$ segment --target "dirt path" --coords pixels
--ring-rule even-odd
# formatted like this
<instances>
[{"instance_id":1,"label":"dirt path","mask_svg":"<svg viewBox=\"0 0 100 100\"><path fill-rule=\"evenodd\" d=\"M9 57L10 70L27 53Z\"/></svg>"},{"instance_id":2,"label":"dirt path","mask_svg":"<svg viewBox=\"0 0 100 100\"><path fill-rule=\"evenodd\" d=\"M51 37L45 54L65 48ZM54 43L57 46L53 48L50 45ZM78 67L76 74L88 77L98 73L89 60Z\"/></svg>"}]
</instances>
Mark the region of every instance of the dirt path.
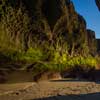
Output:
<instances>
[{"instance_id":1,"label":"dirt path","mask_svg":"<svg viewBox=\"0 0 100 100\"><path fill-rule=\"evenodd\" d=\"M82 99L87 100L100 100L100 84L99 84L92 82L74 81L76 80L72 81L58 80L60 81L49 81L34 83L36 82L31 83L33 82L22 83L10 84L0 84L0 100L38 100L36 99L41 100L84 100ZM38 99L41 98L43 99Z\"/></svg>"}]
</instances>

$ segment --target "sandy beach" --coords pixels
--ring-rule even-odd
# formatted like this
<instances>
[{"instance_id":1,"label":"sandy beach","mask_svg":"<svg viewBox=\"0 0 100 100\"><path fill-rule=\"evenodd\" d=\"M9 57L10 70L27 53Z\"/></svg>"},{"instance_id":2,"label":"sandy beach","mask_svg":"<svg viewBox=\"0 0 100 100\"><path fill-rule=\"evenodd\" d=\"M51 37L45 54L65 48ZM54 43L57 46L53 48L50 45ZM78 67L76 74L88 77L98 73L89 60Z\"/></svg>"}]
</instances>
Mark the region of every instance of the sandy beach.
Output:
<instances>
[{"instance_id":1,"label":"sandy beach","mask_svg":"<svg viewBox=\"0 0 100 100\"><path fill-rule=\"evenodd\" d=\"M71 80L55 80L51 81L42 81L37 83L35 82L18 83L1 84L0 85L0 100L100 100L100 85L99 83L91 82L81 81L75 80L69 81Z\"/></svg>"}]
</instances>

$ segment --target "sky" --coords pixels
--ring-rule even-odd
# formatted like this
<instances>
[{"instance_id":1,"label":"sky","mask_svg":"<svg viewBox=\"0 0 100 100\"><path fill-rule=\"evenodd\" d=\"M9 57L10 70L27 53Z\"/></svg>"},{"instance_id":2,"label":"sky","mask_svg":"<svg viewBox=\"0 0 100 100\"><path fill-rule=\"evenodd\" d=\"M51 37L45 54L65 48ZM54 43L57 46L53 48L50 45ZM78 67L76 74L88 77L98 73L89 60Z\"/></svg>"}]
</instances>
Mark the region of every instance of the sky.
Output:
<instances>
[{"instance_id":1,"label":"sky","mask_svg":"<svg viewBox=\"0 0 100 100\"><path fill-rule=\"evenodd\" d=\"M89 29L93 29L91 30L95 31L96 35L96 38L100 38L100 12L97 7L95 3L95 0L72 0L74 4L75 8L78 13L84 17L87 23L87 28Z\"/></svg>"}]
</instances>

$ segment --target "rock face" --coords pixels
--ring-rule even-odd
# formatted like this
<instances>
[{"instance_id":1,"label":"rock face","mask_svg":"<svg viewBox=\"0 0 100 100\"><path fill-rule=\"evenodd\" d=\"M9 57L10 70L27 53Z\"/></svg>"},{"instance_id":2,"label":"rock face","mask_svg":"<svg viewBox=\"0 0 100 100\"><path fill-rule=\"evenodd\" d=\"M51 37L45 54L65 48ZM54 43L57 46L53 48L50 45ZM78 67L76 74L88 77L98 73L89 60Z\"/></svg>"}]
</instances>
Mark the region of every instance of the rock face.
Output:
<instances>
[{"instance_id":1,"label":"rock face","mask_svg":"<svg viewBox=\"0 0 100 100\"><path fill-rule=\"evenodd\" d=\"M49 32L51 32L51 34L60 34L64 33L69 34L69 33L76 34L80 34L82 36L83 34L83 38L86 34L86 23L83 17L78 14L77 13L74 8L74 7L73 3L69 0L44 0L44 2L41 1L41 8L36 11L41 13L41 19L42 17L43 16L45 20L48 24L48 28L49 26L50 28ZM39 2L36 4L39 5ZM46 32L48 31L46 30L45 30ZM43 20L42 18L41 20Z\"/></svg>"},{"instance_id":2,"label":"rock face","mask_svg":"<svg viewBox=\"0 0 100 100\"><path fill-rule=\"evenodd\" d=\"M97 43L97 50L99 53L100 55L100 39L96 39Z\"/></svg>"},{"instance_id":3,"label":"rock face","mask_svg":"<svg viewBox=\"0 0 100 100\"><path fill-rule=\"evenodd\" d=\"M92 55L96 53L97 49L96 45L96 41L95 32L89 29L87 29L87 34L88 44L90 51L90 52Z\"/></svg>"},{"instance_id":4,"label":"rock face","mask_svg":"<svg viewBox=\"0 0 100 100\"><path fill-rule=\"evenodd\" d=\"M70 0L42 0L41 2L38 0L37 4L37 8L39 7L39 9L38 9L35 11L40 13L41 23L44 19L45 21L45 23L43 23L44 29L41 30L45 31L43 32L50 33L53 38L54 38L60 34L64 35L64 36L68 42L71 36L72 37L74 41L72 42L76 42L75 48L77 49L79 45L84 44L87 40L88 42L88 46L90 46L90 52L92 49L92 53L94 53L96 48L95 41L95 32L94 32L91 30L87 30L86 27L86 22L84 18L76 12L73 4ZM38 6L40 5L40 7Z\"/></svg>"},{"instance_id":5,"label":"rock face","mask_svg":"<svg viewBox=\"0 0 100 100\"><path fill-rule=\"evenodd\" d=\"M86 43L87 39L87 32L85 19L75 11L74 6L71 0L29 0L31 1L25 0L15 0L17 1L10 0L6 0L5 4L1 2L1 4L3 4L2 12L6 13L8 17L4 19L6 19L10 17L10 19L6 20L7 26L8 27L6 27L8 31L12 32L10 36L6 40L9 38L11 38L9 43L13 44L13 45L14 47L26 49L30 47L31 46L33 41L33 37L36 37L36 35L41 33L42 35L40 36L42 39L43 41L44 37L42 38L43 34L42 33L46 33L47 37L48 35L49 40L55 40L55 38L59 35L63 35L70 46L71 48L74 42L75 47L73 48L77 49L82 44ZM9 7L8 6L7 12L5 12L8 5L8 3L11 7L10 8L11 11L9 11ZM16 12L8 13L9 12L14 11L16 8ZM13 18L17 19L15 20L17 21L12 21ZM5 43L3 38L3 43L7 44L9 42ZM10 14L16 14L14 15L8 15ZM89 41L89 36L88 39ZM72 44L71 42L72 40ZM16 43L14 44L12 43ZM19 9L20 8L22 9ZM18 23L15 23L16 22Z\"/></svg>"},{"instance_id":6,"label":"rock face","mask_svg":"<svg viewBox=\"0 0 100 100\"><path fill-rule=\"evenodd\" d=\"M95 0L97 6L100 12L100 0Z\"/></svg>"}]
</instances>

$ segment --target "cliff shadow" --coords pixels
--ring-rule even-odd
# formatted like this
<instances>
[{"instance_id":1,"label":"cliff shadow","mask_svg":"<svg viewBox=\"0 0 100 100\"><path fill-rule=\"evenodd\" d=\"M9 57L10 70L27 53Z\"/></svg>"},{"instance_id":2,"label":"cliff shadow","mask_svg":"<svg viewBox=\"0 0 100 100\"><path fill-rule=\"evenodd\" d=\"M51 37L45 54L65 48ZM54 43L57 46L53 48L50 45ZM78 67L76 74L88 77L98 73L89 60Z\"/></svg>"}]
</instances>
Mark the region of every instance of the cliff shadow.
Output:
<instances>
[{"instance_id":1,"label":"cliff shadow","mask_svg":"<svg viewBox=\"0 0 100 100\"><path fill-rule=\"evenodd\" d=\"M66 95L60 96L61 95L49 97L45 98L33 99L30 100L100 100L100 93L90 93L92 94L88 94L74 95L68 95L64 96Z\"/></svg>"}]
</instances>

